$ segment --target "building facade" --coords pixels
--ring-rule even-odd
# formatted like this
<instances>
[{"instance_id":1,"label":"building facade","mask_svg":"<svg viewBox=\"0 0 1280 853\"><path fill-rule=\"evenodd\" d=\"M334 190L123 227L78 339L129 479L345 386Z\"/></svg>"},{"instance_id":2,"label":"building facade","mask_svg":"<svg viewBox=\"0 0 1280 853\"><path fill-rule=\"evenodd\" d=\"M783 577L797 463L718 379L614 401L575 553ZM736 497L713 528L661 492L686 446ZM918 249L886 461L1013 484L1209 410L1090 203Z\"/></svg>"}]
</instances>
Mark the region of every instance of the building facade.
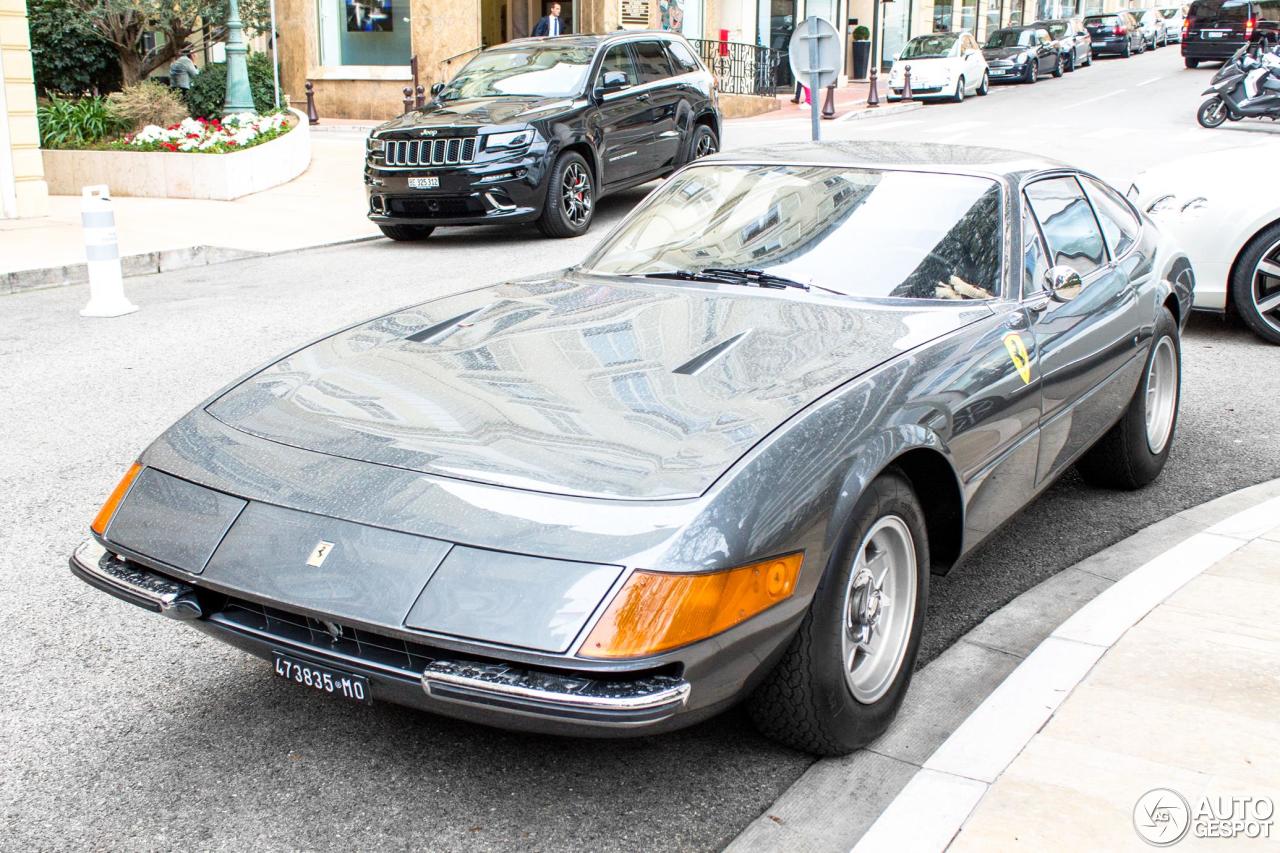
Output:
<instances>
[{"instance_id":1,"label":"building facade","mask_svg":"<svg viewBox=\"0 0 1280 853\"><path fill-rule=\"evenodd\" d=\"M43 216L46 212L48 192L43 176L36 111L36 99L25 0L0 0L0 218Z\"/></svg>"}]
</instances>

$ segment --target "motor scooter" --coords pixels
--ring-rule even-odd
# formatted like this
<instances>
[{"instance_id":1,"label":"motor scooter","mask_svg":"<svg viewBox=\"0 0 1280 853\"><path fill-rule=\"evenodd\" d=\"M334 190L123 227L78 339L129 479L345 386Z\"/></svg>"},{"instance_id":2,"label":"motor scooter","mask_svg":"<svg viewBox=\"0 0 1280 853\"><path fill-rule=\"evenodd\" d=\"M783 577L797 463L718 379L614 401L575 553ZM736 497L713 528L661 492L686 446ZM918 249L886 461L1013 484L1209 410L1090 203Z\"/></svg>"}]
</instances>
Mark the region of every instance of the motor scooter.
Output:
<instances>
[{"instance_id":1,"label":"motor scooter","mask_svg":"<svg viewBox=\"0 0 1280 853\"><path fill-rule=\"evenodd\" d=\"M1216 128L1228 120L1237 121L1243 118L1257 118L1280 119L1280 54L1254 46L1245 46L1236 52L1212 78L1210 87L1201 94L1213 96L1201 104L1197 112L1197 121L1205 128Z\"/></svg>"}]
</instances>

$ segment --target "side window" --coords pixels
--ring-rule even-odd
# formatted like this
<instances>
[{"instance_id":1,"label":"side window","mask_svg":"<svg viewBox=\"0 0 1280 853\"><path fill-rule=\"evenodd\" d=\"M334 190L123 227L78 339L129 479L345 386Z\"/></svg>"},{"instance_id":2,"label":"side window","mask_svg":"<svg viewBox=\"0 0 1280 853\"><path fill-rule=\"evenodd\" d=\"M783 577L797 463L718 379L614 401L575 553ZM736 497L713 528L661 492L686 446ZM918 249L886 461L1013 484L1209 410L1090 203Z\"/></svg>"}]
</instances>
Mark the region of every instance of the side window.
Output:
<instances>
[{"instance_id":1,"label":"side window","mask_svg":"<svg viewBox=\"0 0 1280 853\"><path fill-rule=\"evenodd\" d=\"M1121 257L1135 244L1139 226L1139 222L1129 207L1113 190L1101 183L1085 177L1083 180L1101 225L1113 258Z\"/></svg>"},{"instance_id":2,"label":"side window","mask_svg":"<svg viewBox=\"0 0 1280 853\"><path fill-rule=\"evenodd\" d=\"M675 41L665 43L677 74L682 74L697 71L699 67L699 63L690 50L684 43Z\"/></svg>"},{"instance_id":3,"label":"side window","mask_svg":"<svg viewBox=\"0 0 1280 853\"><path fill-rule=\"evenodd\" d=\"M1023 276L1022 293L1024 297L1042 291L1045 287L1045 276L1049 265L1038 227L1030 212L1029 205L1024 203L1022 216L1023 262Z\"/></svg>"},{"instance_id":4,"label":"side window","mask_svg":"<svg viewBox=\"0 0 1280 853\"><path fill-rule=\"evenodd\" d=\"M646 41L633 44L633 46L639 67L641 83L647 83L669 78L672 74L672 70L662 45L655 41Z\"/></svg>"},{"instance_id":5,"label":"side window","mask_svg":"<svg viewBox=\"0 0 1280 853\"><path fill-rule=\"evenodd\" d=\"M608 49L601 64L600 75L598 82L602 84L604 74L608 72L617 71L623 72L627 78L627 85L631 86L639 84L639 77L627 46L623 44L614 46Z\"/></svg>"},{"instance_id":6,"label":"side window","mask_svg":"<svg viewBox=\"0 0 1280 853\"><path fill-rule=\"evenodd\" d=\"M1034 215L1040 225L1048 246L1052 265L1066 265L1084 276L1106 263L1106 253L1102 235L1093 211L1080 186L1073 177L1060 177L1034 182L1026 188L1026 195Z\"/></svg>"}]
</instances>

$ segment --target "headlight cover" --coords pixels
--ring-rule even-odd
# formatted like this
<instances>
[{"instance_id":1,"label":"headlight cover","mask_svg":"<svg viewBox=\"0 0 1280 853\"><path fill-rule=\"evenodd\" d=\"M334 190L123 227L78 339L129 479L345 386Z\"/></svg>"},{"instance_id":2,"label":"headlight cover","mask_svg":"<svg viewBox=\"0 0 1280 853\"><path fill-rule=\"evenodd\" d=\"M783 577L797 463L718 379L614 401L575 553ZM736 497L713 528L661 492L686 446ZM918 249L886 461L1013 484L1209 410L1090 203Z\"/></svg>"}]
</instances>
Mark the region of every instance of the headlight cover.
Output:
<instances>
[{"instance_id":1,"label":"headlight cover","mask_svg":"<svg viewBox=\"0 0 1280 853\"><path fill-rule=\"evenodd\" d=\"M1149 215L1154 215L1173 210L1177 205L1177 200L1175 196L1171 194L1167 194L1157 198L1147 206L1146 211Z\"/></svg>"},{"instance_id":2,"label":"headlight cover","mask_svg":"<svg viewBox=\"0 0 1280 853\"><path fill-rule=\"evenodd\" d=\"M485 135L485 150L517 149L527 145L533 140L533 131L530 127L518 131L489 134Z\"/></svg>"},{"instance_id":3,"label":"headlight cover","mask_svg":"<svg viewBox=\"0 0 1280 853\"><path fill-rule=\"evenodd\" d=\"M385 147L385 140L373 136L369 136L366 141L367 145L366 145L368 153L380 153L384 151Z\"/></svg>"}]
</instances>

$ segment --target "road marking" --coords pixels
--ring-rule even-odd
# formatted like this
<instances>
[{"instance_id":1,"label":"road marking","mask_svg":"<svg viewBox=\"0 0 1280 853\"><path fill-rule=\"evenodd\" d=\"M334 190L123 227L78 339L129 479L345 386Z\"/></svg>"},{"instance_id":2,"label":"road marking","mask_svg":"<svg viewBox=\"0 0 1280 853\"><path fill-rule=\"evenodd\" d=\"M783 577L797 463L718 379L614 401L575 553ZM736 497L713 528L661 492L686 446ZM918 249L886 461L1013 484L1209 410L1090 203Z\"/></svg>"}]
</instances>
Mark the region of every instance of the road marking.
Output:
<instances>
[{"instance_id":1,"label":"road marking","mask_svg":"<svg viewBox=\"0 0 1280 853\"><path fill-rule=\"evenodd\" d=\"M1148 85L1159 81L1166 78L1163 76L1158 76L1160 77L1155 77L1136 84L1137 87L1147 86Z\"/></svg>"},{"instance_id":2,"label":"road marking","mask_svg":"<svg viewBox=\"0 0 1280 853\"><path fill-rule=\"evenodd\" d=\"M1066 105L1063 109L1069 109L1085 105L1099 101L1106 98L1112 97L1125 91L1125 89L1118 89L1105 94Z\"/></svg>"}]
</instances>

